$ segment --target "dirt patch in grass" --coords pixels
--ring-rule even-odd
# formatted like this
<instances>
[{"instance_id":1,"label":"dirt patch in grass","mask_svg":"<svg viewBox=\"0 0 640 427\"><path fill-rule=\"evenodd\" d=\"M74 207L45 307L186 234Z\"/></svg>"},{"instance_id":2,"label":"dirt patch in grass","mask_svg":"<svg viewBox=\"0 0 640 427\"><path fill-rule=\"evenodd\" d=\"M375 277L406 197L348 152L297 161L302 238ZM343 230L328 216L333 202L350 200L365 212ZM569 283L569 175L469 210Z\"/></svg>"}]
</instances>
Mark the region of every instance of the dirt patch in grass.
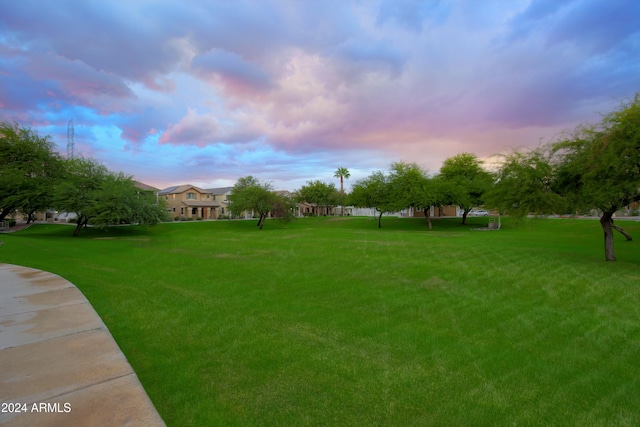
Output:
<instances>
[{"instance_id":1,"label":"dirt patch in grass","mask_svg":"<svg viewBox=\"0 0 640 427\"><path fill-rule=\"evenodd\" d=\"M433 276L420 283L420 288L431 289L440 289L449 287L449 282L441 278L436 276Z\"/></svg>"},{"instance_id":2,"label":"dirt patch in grass","mask_svg":"<svg viewBox=\"0 0 640 427\"><path fill-rule=\"evenodd\" d=\"M95 240L116 240L137 241L150 241L150 238L121 238L110 236L108 237L97 237L92 239Z\"/></svg>"},{"instance_id":3,"label":"dirt patch in grass","mask_svg":"<svg viewBox=\"0 0 640 427\"><path fill-rule=\"evenodd\" d=\"M247 256L242 256L238 254L222 253L217 254L211 255L215 258L244 258Z\"/></svg>"},{"instance_id":4,"label":"dirt patch in grass","mask_svg":"<svg viewBox=\"0 0 640 427\"><path fill-rule=\"evenodd\" d=\"M301 234L289 234L276 237L276 239L282 240L299 239L303 237L304 237L304 235L300 233Z\"/></svg>"},{"instance_id":5,"label":"dirt patch in grass","mask_svg":"<svg viewBox=\"0 0 640 427\"><path fill-rule=\"evenodd\" d=\"M351 242L355 243L359 243L372 244L385 246L392 245L401 245L403 246L407 244L406 242L402 241L392 241L370 240L351 240Z\"/></svg>"}]
</instances>

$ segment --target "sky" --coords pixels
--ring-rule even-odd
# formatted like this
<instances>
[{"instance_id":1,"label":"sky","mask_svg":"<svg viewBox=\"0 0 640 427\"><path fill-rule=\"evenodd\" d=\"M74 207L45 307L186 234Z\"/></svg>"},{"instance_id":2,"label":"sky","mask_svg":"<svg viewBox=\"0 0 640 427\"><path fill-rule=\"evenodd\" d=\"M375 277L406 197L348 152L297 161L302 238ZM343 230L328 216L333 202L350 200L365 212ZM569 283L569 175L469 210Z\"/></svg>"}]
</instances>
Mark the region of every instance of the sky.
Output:
<instances>
[{"instance_id":1,"label":"sky","mask_svg":"<svg viewBox=\"0 0 640 427\"><path fill-rule=\"evenodd\" d=\"M395 161L413 162L436 174L445 158L467 151L491 163L497 154L550 142L582 123L594 123L640 91L640 1L634 0L201 0L55 0L0 0L0 121L16 122L49 137L66 156L70 120L74 131L74 155L95 158L114 172L121 171L158 188L188 183L204 188L232 186L239 177L250 175L271 183L275 189L295 190L313 179L339 185L334 173L338 167L346 167L352 174L345 187L377 170L386 170Z\"/></svg>"}]
</instances>

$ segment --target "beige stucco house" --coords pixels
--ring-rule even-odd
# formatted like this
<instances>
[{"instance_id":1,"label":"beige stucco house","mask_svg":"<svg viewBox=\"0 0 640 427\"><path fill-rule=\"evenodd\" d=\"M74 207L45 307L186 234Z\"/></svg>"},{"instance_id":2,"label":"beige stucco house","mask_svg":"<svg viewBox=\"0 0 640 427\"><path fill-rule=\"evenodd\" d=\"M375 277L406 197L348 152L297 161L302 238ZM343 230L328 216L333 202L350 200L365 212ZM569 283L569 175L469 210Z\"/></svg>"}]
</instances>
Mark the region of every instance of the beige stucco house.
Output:
<instances>
[{"instance_id":1,"label":"beige stucco house","mask_svg":"<svg viewBox=\"0 0 640 427\"><path fill-rule=\"evenodd\" d=\"M219 204L219 209L218 216L225 217L229 218L229 204L230 202L229 197L231 194L233 187L222 187L218 188L205 189L205 191L212 195L212 201Z\"/></svg>"},{"instance_id":2,"label":"beige stucco house","mask_svg":"<svg viewBox=\"0 0 640 427\"><path fill-rule=\"evenodd\" d=\"M452 205L447 206L431 206L429 214L432 217L450 217L463 216L459 207ZM420 209L412 209L409 216L418 217L425 217L424 210Z\"/></svg>"},{"instance_id":3,"label":"beige stucco house","mask_svg":"<svg viewBox=\"0 0 640 427\"><path fill-rule=\"evenodd\" d=\"M158 192L158 197L165 199L169 215L175 219L185 218L217 219L220 214L221 203L215 200L213 194L208 190L202 189L193 185L186 184L166 188Z\"/></svg>"}]
</instances>

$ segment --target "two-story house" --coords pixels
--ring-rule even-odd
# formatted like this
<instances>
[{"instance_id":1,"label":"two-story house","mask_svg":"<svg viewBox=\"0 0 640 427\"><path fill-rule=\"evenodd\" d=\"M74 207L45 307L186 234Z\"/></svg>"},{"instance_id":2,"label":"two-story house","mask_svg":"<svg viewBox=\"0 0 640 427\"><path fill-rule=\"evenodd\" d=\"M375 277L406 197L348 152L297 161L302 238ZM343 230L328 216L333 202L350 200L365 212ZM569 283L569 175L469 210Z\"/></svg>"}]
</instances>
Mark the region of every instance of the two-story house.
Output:
<instances>
[{"instance_id":1,"label":"two-story house","mask_svg":"<svg viewBox=\"0 0 640 427\"><path fill-rule=\"evenodd\" d=\"M230 202L229 197L231 195L233 187L223 187L219 188L215 188L207 189L205 191L211 194L213 202L219 203L220 207L219 216L226 217L228 218L230 214L229 210L229 206Z\"/></svg>"},{"instance_id":2,"label":"two-story house","mask_svg":"<svg viewBox=\"0 0 640 427\"><path fill-rule=\"evenodd\" d=\"M176 186L166 188L158 192L158 197L163 198L166 203L168 212L172 218L188 218L217 219L220 214L218 209L221 208L221 203L215 200L212 193L208 191L195 186L187 184Z\"/></svg>"}]
</instances>

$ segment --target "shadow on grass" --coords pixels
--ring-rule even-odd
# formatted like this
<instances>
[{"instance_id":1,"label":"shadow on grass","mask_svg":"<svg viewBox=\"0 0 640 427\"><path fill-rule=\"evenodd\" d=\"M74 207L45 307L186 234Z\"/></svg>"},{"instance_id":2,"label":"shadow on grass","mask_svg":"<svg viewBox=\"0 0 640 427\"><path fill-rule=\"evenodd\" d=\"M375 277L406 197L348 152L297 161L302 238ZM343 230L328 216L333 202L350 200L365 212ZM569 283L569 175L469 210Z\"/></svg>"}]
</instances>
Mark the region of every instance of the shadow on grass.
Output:
<instances>
[{"instance_id":1,"label":"shadow on grass","mask_svg":"<svg viewBox=\"0 0 640 427\"><path fill-rule=\"evenodd\" d=\"M11 236L29 238L41 238L45 237L58 238L91 239L98 237L126 237L155 234L152 226L116 226L103 228L89 227L82 230L79 236L73 236L75 228L75 224L34 224L29 227L17 232L11 234Z\"/></svg>"},{"instance_id":2,"label":"shadow on grass","mask_svg":"<svg viewBox=\"0 0 640 427\"><path fill-rule=\"evenodd\" d=\"M145 236L156 235L164 233L179 232L186 228L192 230L198 229L203 230L216 229L252 231L267 234L271 231L294 229L300 229L319 226L330 228L376 231L424 231L453 231L470 230L481 227L488 227L488 218L467 218L467 224L462 224L461 218L438 218L432 219L433 229L429 230L426 220L421 218L382 217L382 228L377 227L377 218L369 217L310 217L308 218L298 218L288 222L281 221L277 219L268 219L265 227L261 230L256 226L257 220L250 220L179 222L160 223L154 226L139 226L131 225L113 226L101 228L89 226L81 231L79 236L73 236L75 224L35 224L25 229L11 234L22 237L67 237L79 239L91 239L95 238Z\"/></svg>"}]
</instances>

